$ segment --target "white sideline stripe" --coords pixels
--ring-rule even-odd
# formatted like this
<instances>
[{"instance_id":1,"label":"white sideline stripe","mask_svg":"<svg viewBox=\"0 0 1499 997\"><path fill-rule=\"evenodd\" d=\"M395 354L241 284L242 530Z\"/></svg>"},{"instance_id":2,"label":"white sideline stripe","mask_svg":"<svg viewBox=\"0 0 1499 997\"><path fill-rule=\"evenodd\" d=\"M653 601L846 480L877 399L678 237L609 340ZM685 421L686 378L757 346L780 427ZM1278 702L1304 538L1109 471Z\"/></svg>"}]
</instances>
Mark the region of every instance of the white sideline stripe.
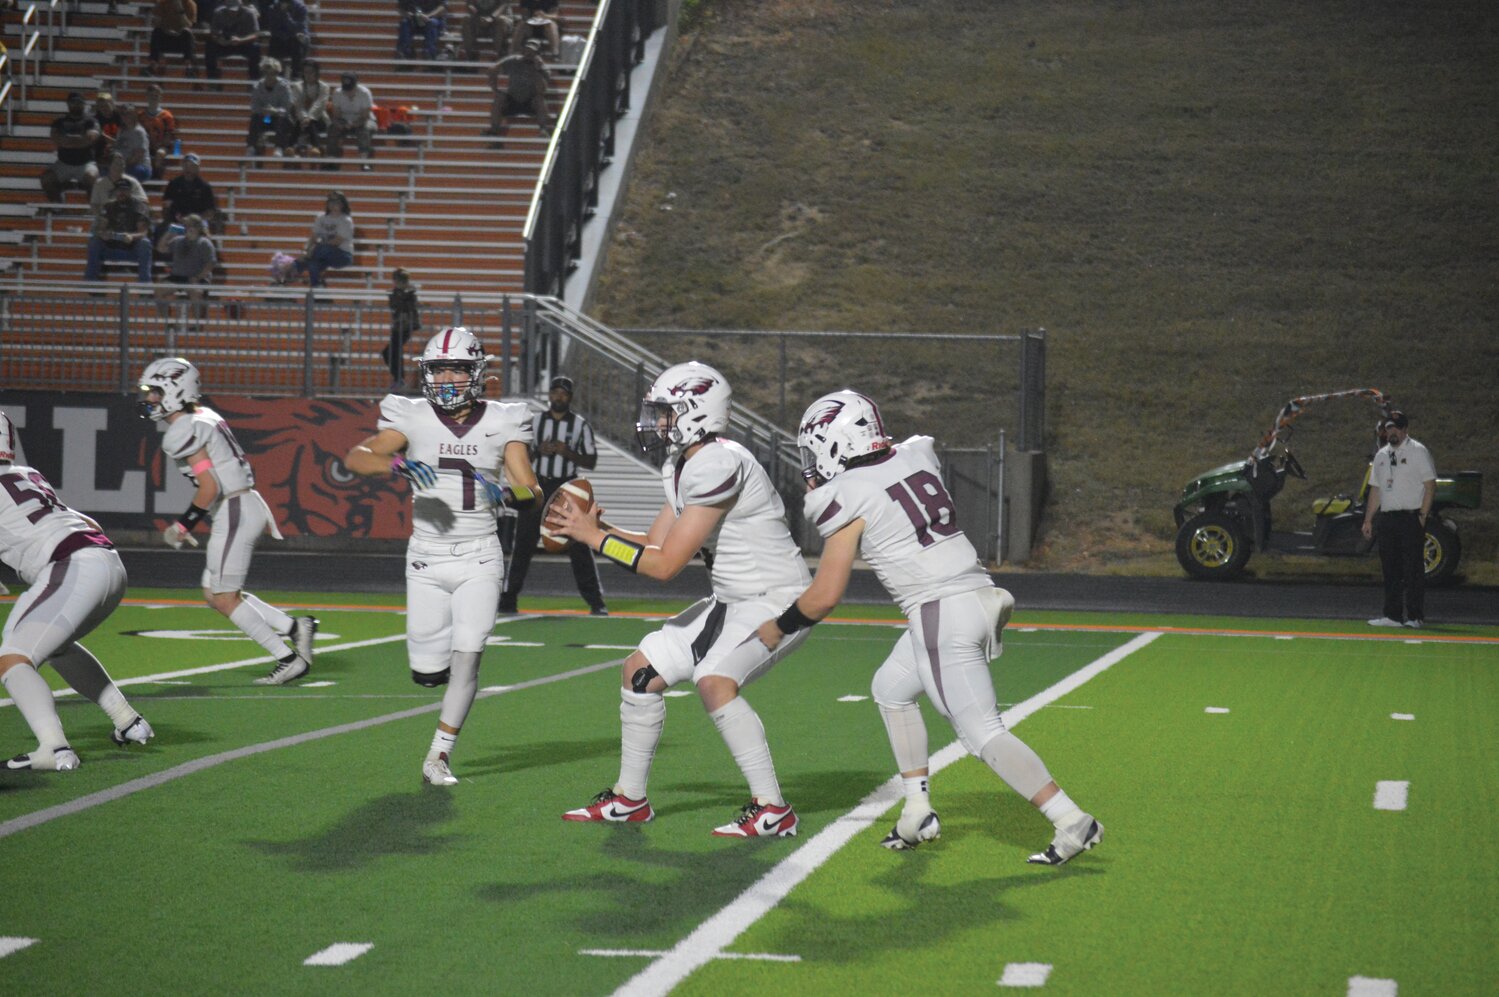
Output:
<instances>
[{"instance_id":1,"label":"white sideline stripe","mask_svg":"<svg viewBox=\"0 0 1499 997\"><path fill-rule=\"evenodd\" d=\"M647 957L654 958L668 954L663 950L607 949L581 949L578 954L583 955L610 957ZM744 960L767 961L792 963L801 961L801 956L792 954L752 953L718 953L715 958L729 960L739 959Z\"/></svg>"},{"instance_id":2,"label":"white sideline stripe","mask_svg":"<svg viewBox=\"0 0 1499 997\"><path fill-rule=\"evenodd\" d=\"M678 943L670 951L619 987L614 993L628 997L653 997L666 994L693 972L716 957L740 935L774 907L848 841L868 828L903 796L902 782L897 774L874 789L854 809L834 821L786 857L749 888ZM1006 728L1011 729L1045 705L1069 693L1118 662L1163 636L1159 631L1139 635L1002 714ZM954 741L929 758L929 768L932 775L968 754L960 742Z\"/></svg>"},{"instance_id":3,"label":"white sideline stripe","mask_svg":"<svg viewBox=\"0 0 1499 997\"><path fill-rule=\"evenodd\" d=\"M1230 708L1212 707L1205 707L1204 712L1208 714L1226 714L1230 713Z\"/></svg>"},{"instance_id":4,"label":"white sideline stripe","mask_svg":"<svg viewBox=\"0 0 1499 997\"><path fill-rule=\"evenodd\" d=\"M1002 976L997 982L999 986L1018 988L1034 988L1043 987L1053 968L1051 964L1030 962L1032 963L1006 963Z\"/></svg>"},{"instance_id":5,"label":"white sideline stripe","mask_svg":"<svg viewBox=\"0 0 1499 997\"><path fill-rule=\"evenodd\" d=\"M1397 981L1390 979L1355 976L1348 979L1347 997L1397 997L1398 991Z\"/></svg>"},{"instance_id":6,"label":"white sideline stripe","mask_svg":"<svg viewBox=\"0 0 1499 997\"><path fill-rule=\"evenodd\" d=\"M345 733L351 733L418 716L439 711L443 703L439 701L380 716L303 733L206 756L51 807L0 822L0 838L131 795L228 762ZM621 666L622 658L583 667L513 685L481 690L476 698L540 686Z\"/></svg>"},{"instance_id":7,"label":"white sideline stripe","mask_svg":"<svg viewBox=\"0 0 1499 997\"><path fill-rule=\"evenodd\" d=\"M38 942L40 939L12 936L0 936L0 959L20 951Z\"/></svg>"},{"instance_id":8,"label":"white sideline stripe","mask_svg":"<svg viewBox=\"0 0 1499 997\"><path fill-rule=\"evenodd\" d=\"M1376 787L1373 802L1374 808L1378 810L1395 811L1404 811L1407 807L1409 787L1409 781L1378 781Z\"/></svg>"},{"instance_id":9,"label":"white sideline stripe","mask_svg":"<svg viewBox=\"0 0 1499 997\"><path fill-rule=\"evenodd\" d=\"M300 683L298 687L303 689L310 688L321 688L335 686L337 683L333 681L317 681L315 682Z\"/></svg>"},{"instance_id":10,"label":"white sideline stripe","mask_svg":"<svg viewBox=\"0 0 1499 997\"><path fill-rule=\"evenodd\" d=\"M1415 715L1406 713L1392 713L1390 719L1406 721L1411 721L1415 720Z\"/></svg>"},{"instance_id":11,"label":"white sideline stripe","mask_svg":"<svg viewBox=\"0 0 1499 997\"><path fill-rule=\"evenodd\" d=\"M120 687L147 683L161 683L186 676L206 674L254 665L273 664L277 661L273 656L262 656L213 665L136 677L115 680L115 684ZM317 654L354 649L405 640L405 635L401 634L317 648ZM55 699L77 694L70 687L52 691ZM0 707L13 706L13 699L0 699Z\"/></svg>"},{"instance_id":12,"label":"white sideline stripe","mask_svg":"<svg viewBox=\"0 0 1499 997\"><path fill-rule=\"evenodd\" d=\"M335 943L305 959L302 965L311 966L337 966L345 964L365 954L374 947L372 943L339 942Z\"/></svg>"}]
</instances>

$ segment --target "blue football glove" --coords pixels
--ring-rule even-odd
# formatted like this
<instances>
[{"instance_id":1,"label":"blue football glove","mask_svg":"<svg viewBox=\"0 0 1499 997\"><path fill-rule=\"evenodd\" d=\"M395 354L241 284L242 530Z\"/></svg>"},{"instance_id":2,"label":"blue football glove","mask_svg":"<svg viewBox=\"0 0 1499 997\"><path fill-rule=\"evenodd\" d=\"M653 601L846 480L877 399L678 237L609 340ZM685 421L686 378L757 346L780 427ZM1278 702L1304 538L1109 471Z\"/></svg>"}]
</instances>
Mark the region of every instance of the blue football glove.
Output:
<instances>
[{"instance_id":1,"label":"blue football glove","mask_svg":"<svg viewBox=\"0 0 1499 997\"><path fill-rule=\"evenodd\" d=\"M431 487L437 483L437 473L431 466L423 462L415 460L409 460L398 454L393 458L391 466L393 473L407 479L417 488Z\"/></svg>"},{"instance_id":2,"label":"blue football glove","mask_svg":"<svg viewBox=\"0 0 1499 997\"><path fill-rule=\"evenodd\" d=\"M511 497L509 489L501 487L484 476L479 470L475 469L473 475L476 482L482 489L492 506L504 506L508 504Z\"/></svg>"}]
</instances>

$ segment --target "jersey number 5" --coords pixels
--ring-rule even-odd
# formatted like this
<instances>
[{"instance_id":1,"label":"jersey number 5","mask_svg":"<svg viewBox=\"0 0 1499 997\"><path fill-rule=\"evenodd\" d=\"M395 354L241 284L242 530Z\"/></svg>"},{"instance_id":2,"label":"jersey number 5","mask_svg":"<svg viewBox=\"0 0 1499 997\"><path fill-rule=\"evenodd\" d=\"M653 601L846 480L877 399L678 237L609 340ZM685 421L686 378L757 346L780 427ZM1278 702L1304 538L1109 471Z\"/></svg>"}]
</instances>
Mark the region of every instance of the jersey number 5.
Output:
<instances>
[{"instance_id":1,"label":"jersey number 5","mask_svg":"<svg viewBox=\"0 0 1499 997\"><path fill-rule=\"evenodd\" d=\"M34 500L40 503L41 507L27 515L28 522L35 523L56 509L62 508L54 493L40 474L34 472L27 477L17 473L8 473L0 476L0 483L18 507L25 501Z\"/></svg>"},{"instance_id":2,"label":"jersey number 5","mask_svg":"<svg viewBox=\"0 0 1499 997\"><path fill-rule=\"evenodd\" d=\"M928 471L919 471L886 489L887 494L901 507L915 529L917 540L924 548L938 542L931 534L947 537L958 533L954 503L939 477Z\"/></svg>"}]
</instances>

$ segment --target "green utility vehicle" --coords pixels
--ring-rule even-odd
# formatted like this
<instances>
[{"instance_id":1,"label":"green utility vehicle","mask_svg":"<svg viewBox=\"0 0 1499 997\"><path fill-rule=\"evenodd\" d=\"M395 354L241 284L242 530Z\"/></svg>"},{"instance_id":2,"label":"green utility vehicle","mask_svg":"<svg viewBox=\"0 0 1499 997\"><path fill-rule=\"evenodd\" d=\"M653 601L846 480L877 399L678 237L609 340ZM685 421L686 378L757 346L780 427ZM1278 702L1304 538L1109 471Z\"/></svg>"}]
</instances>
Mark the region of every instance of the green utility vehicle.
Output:
<instances>
[{"instance_id":1,"label":"green utility vehicle","mask_svg":"<svg viewBox=\"0 0 1499 997\"><path fill-rule=\"evenodd\" d=\"M1365 388L1291 399L1281 410L1274 425L1247 459L1208 470L1187 484L1175 509L1177 558L1189 575L1202 579L1228 579L1240 574L1253 551L1336 556L1366 556L1374 550L1375 541L1364 538L1361 530L1369 485L1369 464L1356 493L1319 498L1313 502L1314 526L1311 531L1286 532L1273 530L1272 501L1283 488L1287 474L1304 479L1307 475L1289 446L1294 422L1308 405L1333 400L1365 398L1379 409L1379 426L1394 408L1378 389ZM1480 507L1482 472L1464 471L1450 477L1438 476L1432 512L1426 524L1425 571L1429 585L1452 581L1460 561L1461 545L1456 524L1446 515L1451 509ZM1380 431L1379 446L1385 443Z\"/></svg>"}]
</instances>

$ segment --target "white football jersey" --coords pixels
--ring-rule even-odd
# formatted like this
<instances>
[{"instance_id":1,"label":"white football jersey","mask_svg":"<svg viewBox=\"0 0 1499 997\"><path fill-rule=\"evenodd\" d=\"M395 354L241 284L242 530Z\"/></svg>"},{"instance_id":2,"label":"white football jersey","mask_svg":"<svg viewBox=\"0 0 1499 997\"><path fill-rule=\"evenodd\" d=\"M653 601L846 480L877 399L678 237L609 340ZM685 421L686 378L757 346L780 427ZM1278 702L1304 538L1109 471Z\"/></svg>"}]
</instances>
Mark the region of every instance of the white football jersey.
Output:
<instances>
[{"instance_id":1,"label":"white football jersey","mask_svg":"<svg viewBox=\"0 0 1499 997\"><path fill-rule=\"evenodd\" d=\"M733 500L733 504L704 544L712 555L711 581L714 593L723 602L743 601L780 588L805 588L811 578L799 549L791 538L785 519L785 507L766 473L746 448L736 442L721 439L707 443L687 461L668 461L662 472L667 500L679 517L687 505L710 506Z\"/></svg>"},{"instance_id":2,"label":"white football jersey","mask_svg":"<svg viewBox=\"0 0 1499 997\"><path fill-rule=\"evenodd\" d=\"M254 487L254 475L248 460L224 418L211 409L200 405L196 410L173 420L166 429L162 444L163 452L178 465L179 469L196 483L197 479L189 465L189 458L201 450L206 450L219 486L219 495L214 507L226 496Z\"/></svg>"},{"instance_id":3,"label":"white football jersey","mask_svg":"<svg viewBox=\"0 0 1499 997\"><path fill-rule=\"evenodd\" d=\"M449 542L471 540L496 534L496 511L473 475L476 470L496 486L502 486L505 446L514 440L530 445L533 436L529 408L526 404L478 400L462 420L456 420L424 399L388 394L382 401L379 429L393 429L407 438L406 458L428 464L438 473L436 486L413 491L413 539Z\"/></svg>"},{"instance_id":4,"label":"white football jersey","mask_svg":"<svg viewBox=\"0 0 1499 997\"><path fill-rule=\"evenodd\" d=\"M865 526L861 539L861 553L903 611L910 615L923 603L992 585L989 575L979 561L976 550L957 525L955 506L941 479L939 463L930 437L915 436L892 448L888 456L878 462L848 469L805 495L804 513L825 539L854 520L863 519Z\"/></svg>"},{"instance_id":5,"label":"white football jersey","mask_svg":"<svg viewBox=\"0 0 1499 997\"><path fill-rule=\"evenodd\" d=\"M0 465L0 559L15 570L26 584L34 584L47 568L65 542L75 549L86 546L110 546L108 539L80 514L60 502L51 486L41 473L25 465Z\"/></svg>"}]
</instances>

